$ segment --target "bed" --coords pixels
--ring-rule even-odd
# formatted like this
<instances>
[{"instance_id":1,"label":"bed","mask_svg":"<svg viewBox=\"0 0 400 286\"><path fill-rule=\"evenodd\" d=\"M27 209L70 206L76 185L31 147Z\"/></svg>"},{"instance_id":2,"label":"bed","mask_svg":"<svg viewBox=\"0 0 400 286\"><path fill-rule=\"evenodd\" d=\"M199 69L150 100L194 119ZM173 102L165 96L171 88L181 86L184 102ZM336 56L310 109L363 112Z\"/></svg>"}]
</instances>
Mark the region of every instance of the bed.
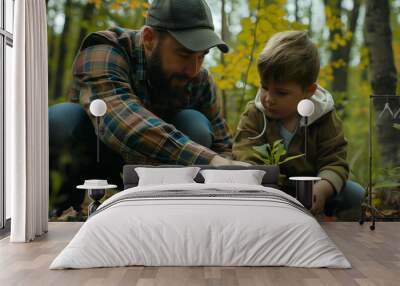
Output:
<instances>
[{"instance_id":1,"label":"bed","mask_svg":"<svg viewBox=\"0 0 400 286\"><path fill-rule=\"evenodd\" d=\"M312 215L295 199L277 188L279 169L273 166L256 166L248 167L228 166L216 168L209 166L198 166L202 173L198 172L192 183L166 184L157 183L157 176L148 177L155 184L147 185L140 185L138 173L142 169L148 171L149 166L127 165L123 171L124 190L107 199L84 224L72 240L52 262L50 269L113 267L137 265L152 266L272 266L350 268L350 264ZM230 183L219 183L217 175L217 182L207 179L206 173L213 169L222 170L238 170ZM259 185L247 183L243 184L236 181L249 169L263 171ZM168 171L181 166L162 166ZM170 176L165 176L164 180L168 181Z\"/></svg>"}]
</instances>

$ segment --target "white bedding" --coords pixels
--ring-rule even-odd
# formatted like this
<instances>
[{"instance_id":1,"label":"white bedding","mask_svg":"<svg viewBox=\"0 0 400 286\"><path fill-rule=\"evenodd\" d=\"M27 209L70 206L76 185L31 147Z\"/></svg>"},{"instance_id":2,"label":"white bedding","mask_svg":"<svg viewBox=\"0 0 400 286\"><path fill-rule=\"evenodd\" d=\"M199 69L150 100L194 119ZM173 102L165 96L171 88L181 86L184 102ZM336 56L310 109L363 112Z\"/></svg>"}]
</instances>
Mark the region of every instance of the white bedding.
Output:
<instances>
[{"instance_id":1,"label":"white bedding","mask_svg":"<svg viewBox=\"0 0 400 286\"><path fill-rule=\"evenodd\" d=\"M299 208L274 197L279 196L293 203L300 204L295 199L278 190L261 186L229 184L191 184L135 187L116 194L101 205L95 215L88 219L72 240L50 265L50 269L108 267L134 265L157 266L279 266L349 268L350 264L314 218ZM157 191L164 192L169 190L196 191L206 193L208 189L215 192L247 190L262 191L273 199L228 196L224 197L197 197L183 196L159 198L146 198L117 200L125 197L141 195L145 192Z\"/></svg>"}]
</instances>

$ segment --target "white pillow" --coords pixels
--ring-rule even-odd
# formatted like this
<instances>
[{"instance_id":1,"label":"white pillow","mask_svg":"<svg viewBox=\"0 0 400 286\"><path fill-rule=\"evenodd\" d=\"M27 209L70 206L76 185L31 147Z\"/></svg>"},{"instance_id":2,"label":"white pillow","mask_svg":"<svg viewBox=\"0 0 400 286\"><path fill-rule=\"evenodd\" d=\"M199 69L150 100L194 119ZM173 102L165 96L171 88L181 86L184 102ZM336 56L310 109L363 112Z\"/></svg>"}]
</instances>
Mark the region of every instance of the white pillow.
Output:
<instances>
[{"instance_id":1,"label":"white pillow","mask_svg":"<svg viewBox=\"0 0 400 286\"><path fill-rule=\"evenodd\" d=\"M257 185L261 185L264 176L266 172L262 170L227 170L211 169L208 169L200 171L205 180L205 184L210 183L229 183L242 184Z\"/></svg>"},{"instance_id":2,"label":"white pillow","mask_svg":"<svg viewBox=\"0 0 400 286\"><path fill-rule=\"evenodd\" d=\"M194 179L201 168L197 167L188 167L166 168L154 168L138 167L134 169L138 175L139 179L138 186L158 185L173 184L195 183Z\"/></svg>"}]
</instances>

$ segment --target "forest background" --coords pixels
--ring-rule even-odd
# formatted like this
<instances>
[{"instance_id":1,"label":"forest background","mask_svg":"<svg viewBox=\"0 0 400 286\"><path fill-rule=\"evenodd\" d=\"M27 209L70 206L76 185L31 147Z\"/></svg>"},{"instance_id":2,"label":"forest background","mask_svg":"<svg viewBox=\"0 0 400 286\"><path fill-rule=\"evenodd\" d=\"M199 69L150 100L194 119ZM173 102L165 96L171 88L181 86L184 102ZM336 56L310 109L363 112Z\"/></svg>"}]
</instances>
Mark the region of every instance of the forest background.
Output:
<instances>
[{"instance_id":1,"label":"forest background","mask_svg":"<svg viewBox=\"0 0 400 286\"><path fill-rule=\"evenodd\" d=\"M348 159L351 169L350 177L365 187L369 182L368 135L368 123L370 94L391 95L399 94L400 42L400 0L220 0L207 0L212 11L216 30L231 48L231 52L224 56L215 49L206 58L205 65L213 74L221 97L224 115L233 134L240 116L249 100L253 99L259 86L259 79L256 68L256 59L269 38L277 32L287 30L306 30L311 38L319 47L321 58L321 70L318 83L333 94L337 110L344 124L346 137L349 143L348 152ZM136 30L143 26L150 1L128 0L47 0L48 23L49 83L49 105L68 101L67 93L72 80L71 67L81 42L88 33L106 29L115 25ZM378 112L374 112L373 152L373 177L374 203L380 207L386 216L400 215L400 129L400 116L379 125ZM373 104L375 110L380 111L388 101L394 112L400 108L400 99L390 101L382 95L382 100ZM52 184L57 184L63 174L51 173Z\"/></svg>"}]
</instances>

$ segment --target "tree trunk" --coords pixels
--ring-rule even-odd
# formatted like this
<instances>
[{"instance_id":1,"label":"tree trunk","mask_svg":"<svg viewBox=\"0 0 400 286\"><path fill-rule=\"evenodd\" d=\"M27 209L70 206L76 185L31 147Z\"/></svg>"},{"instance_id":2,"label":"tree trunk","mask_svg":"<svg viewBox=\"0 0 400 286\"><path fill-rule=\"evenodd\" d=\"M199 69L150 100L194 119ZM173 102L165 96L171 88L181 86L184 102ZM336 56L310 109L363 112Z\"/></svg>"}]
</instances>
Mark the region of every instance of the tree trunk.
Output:
<instances>
[{"instance_id":1,"label":"tree trunk","mask_svg":"<svg viewBox=\"0 0 400 286\"><path fill-rule=\"evenodd\" d=\"M340 19L342 10L342 1L344 0L334 0L330 1L326 0L324 2L326 7L330 7L330 8L332 12L332 17ZM329 43L330 43L334 42L335 37L337 36L341 37L342 33L341 28L336 26L331 30L329 32ZM335 49L330 48L330 62L332 63L337 61L342 57L339 53L340 46ZM336 81L335 80L335 76L339 76L338 73L337 68L333 67L333 74L334 78L332 84L332 91L338 91L339 86L334 85L338 82Z\"/></svg>"},{"instance_id":2,"label":"tree trunk","mask_svg":"<svg viewBox=\"0 0 400 286\"><path fill-rule=\"evenodd\" d=\"M310 38L311 37L313 36L312 22L313 18L313 10L312 12L313 6L313 0L310 0L309 7L308 15L309 19L308 30Z\"/></svg>"},{"instance_id":3,"label":"tree trunk","mask_svg":"<svg viewBox=\"0 0 400 286\"><path fill-rule=\"evenodd\" d=\"M299 14L299 9L298 0L294 0L295 4L295 21L298 22L300 21Z\"/></svg>"},{"instance_id":4,"label":"tree trunk","mask_svg":"<svg viewBox=\"0 0 400 286\"><path fill-rule=\"evenodd\" d=\"M350 59L350 55L351 49L353 45L354 39L354 35L357 25L357 21L359 17L360 5L360 0L354 0L354 6L352 11L350 15L349 23L349 27L348 29L352 34L351 38L348 40L344 46L339 46L338 49L332 50L331 61L335 62L342 59L345 65L343 66L333 68L333 74L332 91L344 92L348 90L348 71ZM341 36L343 36L343 31L334 31L333 37L337 32ZM338 16L340 17L340 13Z\"/></svg>"},{"instance_id":5,"label":"tree trunk","mask_svg":"<svg viewBox=\"0 0 400 286\"><path fill-rule=\"evenodd\" d=\"M392 46L392 34L390 24L390 9L388 0L367 0L366 5L365 32L365 42L369 52L369 60L370 78L373 94L378 95L395 95L397 82L397 72L394 62L394 58ZM393 124L400 121L400 117L395 120L388 112L386 117L375 118L377 133L382 164L385 167L393 166L394 164L398 165L400 157L399 152L400 133L393 128ZM387 98L383 97L382 100L374 100L375 113L378 114L383 110L385 104L389 103L390 108L395 112L399 109L399 100L392 101Z\"/></svg>"},{"instance_id":6,"label":"tree trunk","mask_svg":"<svg viewBox=\"0 0 400 286\"><path fill-rule=\"evenodd\" d=\"M49 96L49 100L50 102L53 98L51 91L53 90L54 82L55 51L56 47L57 39L57 35L54 30L54 17L50 16L49 10L52 10L52 15L60 13L59 12L56 6L50 6L50 9L48 5L46 6L47 16L48 14L47 22L48 30L47 28L48 34L48 84Z\"/></svg>"},{"instance_id":7,"label":"tree trunk","mask_svg":"<svg viewBox=\"0 0 400 286\"><path fill-rule=\"evenodd\" d=\"M87 27L93 17L94 13L96 9L95 4L90 2L85 5L85 6L82 13L81 22L81 26L74 54L77 54L81 44L86 35L87 35L88 31Z\"/></svg>"},{"instance_id":8,"label":"tree trunk","mask_svg":"<svg viewBox=\"0 0 400 286\"><path fill-rule=\"evenodd\" d=\"M229 34L227 22L227 17L225 9L226 0L222 0L221 3L221 36L222 40L226 42L229 38ZM228 119L227 114L227 102L226 93L223 89L221 92L222 104L222 115L227 121ZM221 51L220 61L221 59L221 64L224 65L225 61L224 55Z\"/></svg>"},{"instance_id":9,"label":"tree trunk","mask_svg":"<svg viewBox=\"0 0 400 286\"><path fill-rule=\"evenodd\" d=\"M359 17L360 5L361 0L354 0L353 2L354 6L352 11L349 15L349 21L346 28L340 26L336 26L330 31L329 38L329 42L331 43L335 42L336 37L344 38L346 32L352 32L351 38L346 40L345 45L337 45L337 47L330 49L330 63L333 65L332 70L333 79L331 84L331 88L334 94L336 94L341 100L337 102L336 107L337 111L340 112L343 117L345 117L344 110L345 112L344 104L347 96L346 92L348 89L348 74L351 48L352 48L354 40L354 34L357 26L357 22ZM325 5L331 8L333 17L341 21L343 10L342 6L343 0L333 0L329 1L325 0Z\"/></svg>"},{"instance_id":10,"label":"tree trunk","mask_svg":"<svg viewBox=\"0 0 400 286\"><path fill-rule=\"evenodd\" d=\"M53 84L53 79L54 57L54 53L56 41L56 36L52 28L48 29L49 32L48 55L49 64L48 69L48 89L51 90L54 85ZM50 96L52 100L51 94L49 94L49 98Z\"/></svg>"},{"instance_id":11,"label":"tree trunk","mask_svg":"<svg viewBox=\"0 0 400 286\"><path fill-rule=\"evenodd\" d=\"M70 19L72 7L72 0L66 0L64 8L65 17L65 21L62 33L60 36L59 49L55 79L55 83L53 91L53 96L55 99L61 97L63 94L63 81L65 69L65 61L67 53L67 38L69 33L70 23Z\"/></svg>"},{"instance_id":12,"label":"tree trunk","mask_svg":"<svg viewBox=\"0 0 400 286\"><path fill-rule=\"evenodd\" d=\"M395 66L392 45L392 34L390 25L389 0L368 0L365 21L365 28L366 44L369 50L369 54L371 77L371 83L374 93L378 95L394 95L396 92L397 78L397 72Z\"/></svg>"}]
</instances>

